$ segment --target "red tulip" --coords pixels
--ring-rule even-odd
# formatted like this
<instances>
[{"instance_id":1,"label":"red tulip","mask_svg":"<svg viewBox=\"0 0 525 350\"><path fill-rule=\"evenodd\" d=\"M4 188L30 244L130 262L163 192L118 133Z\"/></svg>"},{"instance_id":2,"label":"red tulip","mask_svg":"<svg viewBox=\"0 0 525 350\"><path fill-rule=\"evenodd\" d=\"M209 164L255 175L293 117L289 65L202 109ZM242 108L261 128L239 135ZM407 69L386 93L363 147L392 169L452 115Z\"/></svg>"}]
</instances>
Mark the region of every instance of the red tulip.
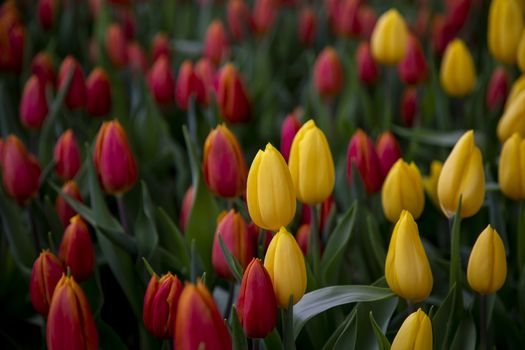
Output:
<instances>
[{"instance_id":1,"label":"red tulip","mask_svg":"<svg viewBox=\"0 0 525 350\"><path fill-rule=\"evenodd\" d=\"M301 124L298 119L295 112L288 115L284 120L281 127L281 138L280 151L286 161L288 162L291 147L294 137L301 127Z\"/></svg>"},{"instance_id":2,"label":"red tulip","mask_svg":"<svg viewBox=\"0 0 525 350\"><path fill-rule=\"evenodd\" d=\"M383 178L387 178L386 177L391 168L398 159L401 158L401 152L400 147L394 135L390 132L384 132L378 136L376 146L377 154L379 158L380 165L381 171Z\"/></svg>"},{"instance_id":3,"label":"red tulip","mask_svg":"<svg viewBox=\"0 0 525 350\"><path fill-rule=\"evenodd\" d=\"M54 150L55 171L60 178L64 180L71 180L76 176L81 165L81 156L75 136L72 129L68 129L61 135L56 144Z\"/></svg>"},{"instance_id":4,"label":"red tulip","mask_svg":"<svg viewBox=\"0 0 525 350\"><path fill-rule=\"evenodd\" d=\"M86 110L91 116L98 117L107 115L111 112L112 106L111 84L105 71L99 67L95 67L88 77L86 84Z\"/></svg>"},{"instance_id":5,"label":"red tulip","mask_svg":"<svg viewBox=\"0 0 525 350\"><path fill-rule=\"evenodd\" d=\"M277 8L275 0L255 0L253 12L253 19L254 27L256 34L261 36L267 33L271 28L275 20L277 13Z\"/></svg>"},{"instance_id":6,"label":"red tulip","mask_svg":"<svg viewBox=\"0 0 525 350\"><path fill-rule=\"evenodd\" d=\"M456 30L452 27L448 21L448 19L443 16L438 15L434 17L432 25L432 47L434 51L441 55L443 54L446 48L451 41L455 38L457 34Z\"/></svg>"},{"instance_id":7,"label":"red tulip","mask_svg":"<svg viewBox=\"0 0 525 350\"><path fill-rule=\"evenodd\" d=\"M229 50L229 44L227 38L226 32L223 25L221 21L215 19L208 27L205 37L204 42L204 56L208 57L215 65L219 65L228 54Z\"/></svg>"},{"instance_id":8,"label":"red tulip","mask_svg":"<svg viewBox=\"0 0 525 350\"><path fill-rule=\"evenodd\" d=\"M93 271L95 261L94 260L94 251L88 228L86 224L79 215L77 215L70 219L70 223L66 228L60 245L59 254L59 258L63 261L65 266L70 268L71 273L77 281L83 281L89 278Z\"/></svg>"},{"instance_id":9,"label":"red tulip","mask_svg":"<svg viewBox=\"0 0 525 350\"><path fill-rule=\"evenodd\" d=\"M301 250L305 256L307 255L308 251L310 235L311 230L310 225L311 224L304 224L299 227L299 228L296 234L296 240Z\"/></svg>"},{"instance_id":10,"label":"red tulip","mask_svg":"<svg viewBox=\"0 0 525 350\"><path fill-rule=\"evenodd\" d=\"M53 293L57 284L65 271L59 259L49 251L46 250L41 252L39 256L35 261L32 270L30 284L30 300L35 310L43 316L47 316Z\"/></svg>"},{"instance_id":11,"label":"red tulip","mask_svg":"<svg viewBox=\"0 0 525 350\"><path fill-rule=\"evenodd\" d=\"M299 19L298 33L300 42L304 45L308 46L312 45L315 39L316 34L317 22L317 17L313 9L309 7L304 7L301 11Z\"/></svg>"},{"instance_id":12,"label":"red tulip","mask_svg":"<svg viewBox=\"0 0 525 350\"><path fill-rule=\"evenodd\" d=\"M22 97L20 103L20 120L23 125L28 128L39 129L41 128L48 113L48 105L45 92L45 86L36 75L32 75L25 85Z\"/></svg>"},{"instance_id":13,"label":"red tulip","mask_svg":"<svg viewBox=\"0 0 525 350\"><path fill-rule=\"evenodd\" d=\"M358 71L358 76L361 82L365 84L372 84L376 82L379 77L379 67L372 55L369 42L361 42L358 47L356 54L357 67Z\"/></svg>"},{"instance_id":14,"label":"red tulip","mask_svg":"<svg viewBox=\"0 0 525 350\"><path fill-rule=\"evenodd\" d=\"M358 11L358 15L359 21L361 25L361 37L366 40L369 41L374 28L377 21L377 16L373 8L369 6L365 5L361 5Z\"/></svg>"},{"instance_id":15,"label":"red tulip","mask_svg":"<svg viewBox=\"0 0 525 350\"><path fill-rule=\"evenodd\" d=\"M412 34L410 34L407 44L406 53L404 57L398 65L398 71L400 80L409 85L416 85L425 81L428 76L428 69L423 50L417 38Z\"/></svg>"},{"instance_id":16,"label":"red tulip","mask_svg":"<svg viewBox=\"0 0 525 350\"><path fill-rule=\"evenodd\" d=\"M315 62L314 71L314 80L315 86L320 95L324 97L330 97L339 94L343 86L344 75L342 66L337 52L331 47L326 47L320 54Z\"/></svg>"},{"instance_id":17,"label":"red tulip","mask_svg":"<svg viewBox=\"0 0 525 350\"><path fill-rule=\"evenodd\" d=\"M106 35L105 42L106 51L111 62L115 67L120 68L126 65L128 61L127 52L127 40L124 32L119 24L114 23L109 26L106 31Z\"/></svg>"},{"instance_id":18,"label":"red tulip","mask_svg":"<svg viewBox=\"0 0 525 350\"><path fill-rule=\"evenodd\" d=\"M184 232L186 228L187 222L189 218L193 204L195 194L194 187L190 186L186 191L183 198L180 215L179 218L179 226L182 232Z\"/></svg>"},{"instance_id":19,"label":"red tulip","mask_svg":"<svg viewBox=\"0 0 525 350\"><path fill-rule=\"evenodd\" d=\"M148 63L146 55L143 49L138 42L134 41L128 43L127 52L128 58L128 62L129 66L134 73L141 72L146 72L148 67Z\"/></svg>"},{"instance_id":20,"label":"red tulip","mask_svg":"<svg viewBox=\"0 0 525 350\"><path fill-rule=\"evenodd\" d=\"M136 26L137 26L133 10L129 7L122 7L117 10L117 16L120 24L121 24L126 40L130 40L134 38L136 30Z\"/></svg>"},{"instance_id":21,"label":"red tulip","mask_svg":"<svg viewBox=\"0 0 525 350\"><path fill-rule=\"evenodd\" d=\"M239 123L248 121L250 117L250 101L240 75L236 68L231 64L226 64L220 71L218 74L217 101L222 117L230 123Z\"/></svg>"},{"instance_id":22,"label":"red tulip","mask_svg":"<svg viewBox=\"0 0 525 350\"><path fill-rule=\"evenodd\" d=\"M330 27L334 32L337 31L338 24L337 21L338 14L341 0L324 0L324 6L326 14L327 14Z\"/></svg>"},{"instance_id":23,"label":"red tulip","mask_svg":"<svg viewBox=\"0 0 525 350\"><path fill-rule=\"evenodd\" d=\"M67 56L61 64L58 75L58 89L60 89L65 83L66 78L69 72L72 72L71 82L65 98L65 103L68 108L73 109L85 106L86 94L86 90L84 74L78 62L71 56Z\"/></svg>"},{"instance_id":24,"label":"red tulip","mask_svg":"<svg viewBox=\"0 0 525 350\"><path fill-rule=\"evenodd\" d=\"M52 28L54 22L55 16L55 0L38 0L38 7L37 11L40 24L44 30L48 30Z\"/></svg>"},{"instance_id":25,"label":"red tulip","mask_svg":"<svg viewBox=\"0 0 525 350\"><path fill-rule=\"evenodd\" d=\"M156 33L152 41L152 59L153 61L157 61L161 56L165 55L168 59L169 60L171 56L170 53L170 49L169 40L168 36L164 33L163 32L159 32L157 33Z\"/></svg>"},{"instance_id":26,"label":"red tulip","mask_svg":"<svg viewBox=\"0 0 525 350\"><path fill-rule=\"evenodd\" d=\"M472 4L472 0L455 0L449 1L447 3L448 10L447 21L453 30L457 33L461 30L465 23L468 18Z\"/></svg>"},{"instance_id":27,"label":"red tulip","mask_svg":"<svg viewBox=\"0 0 525 350\"><path fill-rule=\"evenodd\" d=\"M61 195L57 195L55 203L55 210L63 226L65 227L70 223L70 219L77 215L76 211L69 205ZM79 202L83 202L83 199L80 193L80 191L76 183L72 180L65 183L62 188L62 192L68 195Z\"/></svg>"},{"instance_id":28,"label":"red tulip","mask_svg":"<svg viewBox=\"0 0 525 350\"><path fill-rule=\"evenodd\" d=\"M337 29L338 33L346 37L355 37L361 35L361 25L360 21L359 12L360 0L342 0L339 6L336 17L337 25Z\"/></svg>"},{"instance_id":29,"label":"red tulip","mask_svg":"<svg viewBox=\"0 0 525 350\"><path fill-rule=\"evenodd\" d=\"M215 77L215 69L211 61L205 57L201 57L197 62L195 66L195 72L197 76L203 83L206 94L206 105L208 104L214 89L213 84Z\"/></svg>"},{"instance_id":30,"label":"red tulip","mask_svg":"<svg viewBox=\"0 0 525 350\"><path fill-rule=\"evenodd\" d=\"M44 50L35 56L32 61L31 66L31 73L37 76L44 85L50 84L50 85L54 86L55 82L55 74L52 61L49 55Z\"/></svg>"},{"instance_id":31,"label":"red tulip","mask_svg":"<svg viewBox=\"0 0 525 350\"><path fill-rule=\"evenodd\" d=\"M486 97L486 105L488 109L492 111L497 107L503 105L507 97L509 86L509 76L506 70L502 67L497 67L493 72L489 83L487 88Z\"/></svg>"},{"instance_id":32,"label":"red tulip","mask_svg":"<svg viewBox=\"0 0 525 350\"><path fill-rule=\"evenodd\" d=\"M11 2L6 2L2 8L4 11L0 16L0 53L0 70L5 71L12 71L16 73L21 73L24 54L25 38L25 29L21 23L14 2L10 6L14 6L7 8L5 4L9 4Z\"/></svg>"},{"instance_id":33,"label":"red tulip","mask_svg":"<svg viewBox=\"0 0 525 350\"><path fill-rule=\"evenodd\" d=\"M234 39L239 41L246 37L251 31L253 25L251 16L250 11L244 0L228 0L227 11L228 26L231 33Z\"/></svg>"},{"instance_id":34,"label":"red tulip","mask_svg":"<svg viewBox=\"0 0 525 350\"><path fill-rule=\"evenodd\" d=\"M176 83L175 96L177 104L180 108L184 110L188 109L189 101L192 96L194 96L199 104L206 105L207 103L207 94L202 80L197 75L193 68L193 63L189 60L185 60L180 67Z\"/></svg>"},{"instance_id":35,"label":"red tulip","mask_svg":"<svg viewBox=\"0 0 525 350\"><path fill-rule=\"evenodd\" d=\"M349 183L352 184L352 164L354 162L368 193L373 193L378 192L381 188L383 180L381 169L380 162L373 143L367 135L360 129L358 129L351 138L348 148L347 163L347 175Z\"/></svg>"},{"instance_id":36,"label":"red tulip","mask_svg":"<svg viewBox=\"0 0 525 350\"><path fill-rule=\"evenodd\" d=\"M403 121L406 126L411 127L413 126L417 113L417 89L415 88L407 87L404 91L401 102L401 116Z\"/></svg>"},{"instance_id":37,"label":"red tulip","mask_svg":"<svg viewBox=\"0 0 525 350\"><path fill-rule=\"evenodd\" d=\"M431 18L432 14L428 7L424 6L425 7L420 7L417 11L416 19L412 27L414 33L418 36L420 40L425 40L428 36Z\"/></svg>"},{"instance_id":38,"label":"red tulip","mask_svg":"<svg viewBox=\"0 0 525 350\"><path fill-rule=\"evenodd\" d=\"M160 104L167 104L173 101L175 88L175 81L173 76L168 58L166 55L161 55L154 63L149 72L148 77L149 86L156 101Z\"/></svg>"}]
</instances>

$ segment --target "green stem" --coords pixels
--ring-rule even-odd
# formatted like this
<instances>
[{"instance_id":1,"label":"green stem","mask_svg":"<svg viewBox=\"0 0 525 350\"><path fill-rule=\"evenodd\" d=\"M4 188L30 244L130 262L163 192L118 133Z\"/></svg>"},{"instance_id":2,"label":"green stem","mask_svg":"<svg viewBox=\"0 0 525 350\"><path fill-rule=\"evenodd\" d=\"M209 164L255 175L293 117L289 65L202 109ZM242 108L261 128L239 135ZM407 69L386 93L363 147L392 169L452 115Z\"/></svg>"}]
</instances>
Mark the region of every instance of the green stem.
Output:
<instances>
[{"instance_id":1,"label":"green stem","mask_svg":"<svg viewBox=\"0 0 525 350\"><path fill-rule=\"evenodd\" d=\"M517 250L518 268L518 272L521 271L525 263L525 201L521 201L519 205L518 219L517 236Z\"/></svg>"},{"instance_id":2,"label":"green stem","mask_svg":"<svg viewBox=\"0 0 525 350\"><path fill-rule=\"evenodd\" d=\"M123 201L123 195L116 195L116 197L120 221L125 232L129 235L131 234L127 220L124 202Z\"/></svg>"},{"instance_id":3,"label":"green stem","mask_svg":"<svg viewBox=\"0 0 525 350\"><path fill-rule=\"evenodd\" d=\"M254 338L256 339L252 339L252 350L259 350L259 339L258 339Z\"/></svg>"},{"instance_id":4,"label":"green stem","mask_svg":"<svg viewBox=\"0 0 525 350\"><path fill-rule=\"evenodd\" d=\"M319 234L319 230L318 228L320 220L319 221L320 205L322 204L316 204L311 206L311 217L310 232L308 246L308 259L310 262L314 276L318 276L319 265L320 263Z\"/></svg>"},{"instance_id":5,"label":"green stem","mask_svg":"<svg viewBox=\"0 0 525 350\"><path fill-rule=\"evenodd\" d=\"M480 295L480 350L487 350L488 348L487 325L487 299L485 295Z\"/></svg>"},{"instance_id":6,"label":"green stem","mask_svg":"<svg viewBox=\"0 0 525 350\"><path fill-rule=\"evenodd\" d=\"M229 319L233 303L234 293L235 287L235 283L233 282L229 282L229 286L228 297L226 308L224 312L224 317L225 319Z\"/></svg>"},{"instance_id":7,"label":"green stem","mask_svg":"<svg viewBox=\"0 0 525 350\"><path fill-rule=\"evenodd\" d=\"M291 294L290 296L287 310L282 309L282 315L283 323L282 321L283 329L283 344L284 350L295 350L294 330L293 327L293 297Z\"/></svg>"},{"instance_id":8,"label":"green stem","mask_svg":"<svg viewBox=\"0 0 525 350\"><path fill-rule=\"evenodd\" d=\"M449 284L449 289L456 283L458 290L462 290L459 284L460 280L461 269L460 262L460 248L461 238L460 234L461 214L461 209L462 199L460 195L460 197L455 215L451 218L452 222L451 233L451 248Z\"/></svg>"}]
</instances>

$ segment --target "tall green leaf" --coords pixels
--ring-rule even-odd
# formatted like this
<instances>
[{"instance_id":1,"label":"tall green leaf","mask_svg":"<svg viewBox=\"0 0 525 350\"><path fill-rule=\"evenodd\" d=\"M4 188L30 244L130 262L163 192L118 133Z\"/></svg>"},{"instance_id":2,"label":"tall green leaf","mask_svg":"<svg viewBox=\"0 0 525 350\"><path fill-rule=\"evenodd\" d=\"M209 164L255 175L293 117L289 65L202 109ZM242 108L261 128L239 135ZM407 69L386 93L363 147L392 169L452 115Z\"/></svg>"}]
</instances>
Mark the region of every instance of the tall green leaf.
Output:
<instances>
[{"instance_id":1,"label":"tall green leaf","mask_svg":"<svg viewBox=\"0 0 525 350\"><path fill-rule=\"evenodd\" d=\"M159 240L155 221L152 202L146 185L142 180L141 184L142 196L138 216L135 223L135 235L137 243L137 247L139 255L148 258L146 259L151 259L153 253L157 245Z\"/></svg>"}]
</instances>

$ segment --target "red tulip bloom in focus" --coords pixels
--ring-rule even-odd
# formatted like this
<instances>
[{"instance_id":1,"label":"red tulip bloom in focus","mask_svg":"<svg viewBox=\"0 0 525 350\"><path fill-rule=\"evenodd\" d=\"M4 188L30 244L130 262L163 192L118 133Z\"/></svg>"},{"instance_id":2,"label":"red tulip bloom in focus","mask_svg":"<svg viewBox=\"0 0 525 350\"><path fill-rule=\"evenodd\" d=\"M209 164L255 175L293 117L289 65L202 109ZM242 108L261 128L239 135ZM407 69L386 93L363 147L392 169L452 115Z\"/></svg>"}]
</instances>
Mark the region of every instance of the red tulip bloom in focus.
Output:
<instances>
[{"instance_id":1,"label":"red tulip bloom in focus","mask_svg":"<svg viewBox=\"0 0 525 350\"><path fill-rule=\"evenodd\" d=\"M356 54L356 58L359 78L363 83L368 84L372 84L376 82L379 77L379 67L372 55L369 42L361 42L358 47Z\"/></svg>"},{"instance_id":2,"label":"red tulip bloom in focus","mask_svg":"<svg viewBox=\"0 0 525 350\"><path fill-rule=\"evenodd\" d=\"M222 117L230 123L239 123L248 121L250 117L250 103L245 86L237 69L231 64L226 64L220 71L218 74L218 85L216 94L217 98L217 103L219 107Z\"/></svg>"},{"instance_id":3,"label":"red tulip bloom in focus","mask_svg":"<svg viewBox=\"0 0 525 350\"><path fill-rule=\"evenodd\" d=\"M120 68L124 67L128 63L127 50L127 39L124 32L119 24L114 23L109 26L106 31L106 40L105 38L106 51L111 62L114 67Z\"/></svg>"},{"instance_id":4,"label":"red tulip bloom in focus","mask_svg":"<svg viewBox=\"0 0 525 350\"><path fill-rule=\"evenodd\" d=\"M288 115L284 120L281 127L281 138L280 151L286 161L288 162L291 146L294 138L296 134L301 127L301 124L298 119L295 112Z\"/></svg>"},{"instance_id":5,"label":"red tulip bloom in focus","mask_svg":"<svg viewBox=\"0 0 525 350\"><path fill-rule=\"evenodd\" d=\"M253 12L253 18L254 28L257 35L261 36L267 33L271 28L275 20L277 12L277 5L275 0L255 0Z\"/></svg>"},{"instance_id":6,"label":"red tulip bloom in focus","mask_svg":"<svg viewBox=\"0 0 525 350\"><path fill-rule=\"evenodd\" d=\"M47 52L43 51L38 53L33 59L31 65L31 73L37 76L44 85L50 84L50 85L54 86L55 82L55 73L52 61L50 57Z\"/></svg>"},{"instance_id":7,"label":"red tulip bloom in focus","mask_svg":"<svg viewBox=\"0 0 525 350\"><path fill-rule=\"evenodd\" d=\"M415 35L409 34L405 56L398 65L398 72L401 81L409 85L416 85L425 81L428 76L428 69L423 50L418 40Z\"/></svg>"},{"instance_id":8,"label":"red tulip bloom in focus","mask_svg":"<svg viewBox=\"0 0 525 350\"><path fill-rule=\"evenodd\" d=\"M404 90L401 102L401 116L403 121L406 126L411 127L413 126L417 113L417 89L415 88L408 87Z\"/></svg>"},{"instance_id":9,"label":"red tulip bloom in focus","mask_svg":"<svg viewBox=\"0 0 525 350\"><path fill-rule=\"evenodd\" d=\"M175 88L175 81L173 76L168 58L166 55L162 55L155 61L148 74L148 83L155 100L160 104L167 104L173 101Z\"/></svg>"},{"instance_id":10,"label":"red tulip bloom in focus","mask_svg":"<svg viewBox=\"0 0 525 350\"><path fill-rule=\"evenodd\" d=\"M48 105L45 92L45 83L40 81L40 80L36 75L32 75L26 83L25 85L20 103L20 121L25 127L35 129L40 129L48 113Z\"/></svg>"},{"instance_id":11,"label":"red tulip bloom in focus","mask_svg":"<svg viewBox=\"0 0 525 350\"><path fill-rule=\"evenodd\" d=\"M316 34L317 22L317 18L315 13L312 8L308 7L304 7L300 12L298 32L300 42L304 45L308 46L312 45L315 39Z\"/></svg>"},{"instance_id":12,"label":"red tulip bloom in focus","mask_svg":"<svg viewBox=\"0 0 525 350\"><path fill-rule=\"evenodd\" d=\"M55 16L55 0L39 0L37 9L38 19L41 26L46 31L52 28L54 22Z\"/></svg>"},{"instance_id":13,"label":"red tulip bloom in focus","mask_svg":"<svg viewBox=\"0 0 525 350\"><path fill-rule=\"evenodd\" d=\"M239 41L246 37L250 33L253 26L252 20L251 16L250 11L244 0L229 0L227 7L227 13L228 25L230 32L235 40Z\"/></svg>"},{"instance_id":14,"label":"red tulip bloom in focus","mask_svg":"<svg viewBox=\"0 0 525 350\"><path fill-rule=\"evenodd\" d=\"M60 178L64 180L69 180L75 177L81 165L81 156L75 136L72 129L67 129L60 137L55 145L53 158L55 163L55 171Z\"/></svg>"},{"instance_id":15,"label":"red tulip bloom in focus","mask_svg":"<svg viewBox=\"0 0 525 350\"><path fill-rule=\"evenodd\" d=\"M358 129L351 138L348 149L347 162L347 175L350 185L352 182L352 162L355 163L356 168L358 171L365 186L366 191L371 194L378 192L381 188L383 180L379 158L376 152L374 145L366 133L365 133L360 129Z\"/></svg>"},{"instance_id":16,"label":"red tulip bloom in focus","mask_svg":"<svg viewBox=\"0 0 525 350\"><path fill-rule=\"evenodd\" d=\"M489 110L494 110L498 106L502 106L506 100L509 89L509 76L506 70L502 67L497 67L493 72L489 83L487 88L486 97L486 105Z\"/></svg>"},{"instance_id":17,"label":"red tulip bloom in focus","mask_svg":"<svg viewBox=\"0 0 525 350\"><path fill-rule=\"evenodd\" d=\"M400 147L394 135L390 132L384 132L378 136L376 146L377 154L379 158L382 175L385 179L391 168L398 159L401 158L401 152Z\"/></svg>"},{"instance_id":18,"label":"red tulip bloom in focus","mask_svg":"<svg viewBox=\"0 0 525 350\"><path fill-rule=\"evenodd\" d=\"M58 75L58 90L66 83L66 78L70 71L72 74L71 80L69 88L66 94L65 101L66 106L71 109L76 109L85 105L86 95L85 76L79 64L73 56L67 56L61 64Z\"/></svg>"},{"instance_id":19,"label":"red tulip bloom in focus","mask_svg":"<svg viewBox=\"0 0 525 350\"><path fill-rule=\"evenodd\" d=\"M157 32L159 33L156 33L152 41L152 60L155 61L160 57L164 55L169 59L171 57L170 52L169 38L166 34L162 32Z\"/></svg>"},{"instance_id":20,"label":"red tulip bloom in focus","mask_svg":"<svg viewBox=\"0 0 525 350\"><path fill-rule=\"evenodd\" d=\"M181 210L179 218L179 226L182 232L184 232L186 228L187 222L189 218L193 204L195 194L194 187L190 186L186 191L183 198Z\"/></svg>"},{"instance_id":21,"label":"red tulip bloom in focus","mask_svg":"<svg viewBox=\"0 0 525 350\"><path fill-rule=\"evenodd\" d=\"M107 115L111 112L112 106L111 84L105 71L102 68L98 67L92 71L87 80L86 85L86 93L87 97L86 102L86 110L91 116L98 117Z\"/></svg>"},{"instance_id":22,"label":"red tulip bloom in focus","mask_svg":"<svg viewBox=\"0 0 525 350\"><path fill-rule=\"evenodd\" d=\"M223 59L228 55L229 49L229 45L225 29L221 21L215 19L209 26L206 33L204 41L204 56L208 57L212 62L216 65L220 64Z\"/></svg>"},{"instance_id":23,"label":"red tulip bloom in focus","mask_svg":"<svg viewBox=\"0 0 525 350\"><path fill-rule=\"evenodd\" d=\"M185 60L180 67L176 83L175 96L177 104L180 108L184 110L188 109L190 99L193 95L199 104L203 105L207 105L207 94L203 82L196 74L193 68L193 63L189 60Z\"/></svg>"},{"instance_id":24,"label":"red tulip bloom in focus","mask_svg":"<svg viewBox=\"0 0 525 350\"><path fill-rule=\"evenodd\" d=\"M65 271L59 259L53 254L47 250L41 252L39 256L35 261L32 270L29 289L31 303L37 312L44 316L47 316L53 293L57 284Z\"/></svg>"},{"instance_id":25,"label":"red tulip bloom in focus","mask_svg":"<svg viewBox=\"0 0 525 350\"><path fill-rule=\"evenodd\" d=\"M77 215L76 211L71 207L61 195L57 195L55 203L55 210L63 226L66 227L69 223L71 218ZM84 202L76 182L72 181L67 181L63 186L61 190L63 192L79 202Z\"/></svg>"},{"instance_id":26,"label":"red tulip bloom in focus","mask_svg":"<svg viewBox=\"0 0 525 350\"><path fill-rule=\"evenodd\" d=\"M322 97L331 97L339 94L343 86L344 75L342 66L337 52L331 47L326 47L320 54L315 62L314 71L314 79L315 87Z\"/></svg>"},{"instance_id":27,"label":"red tulip bloom in focus","mask_svg":"<svg viewBox=\"0 0 525 350\"><path fill-rule=\"evenodd\" d=\"M78 281L83 281L89 278L93 271L95 261L94 258L94 251L88 228L86 224L79 215L77 215L70 219L70 223L66 228L60 245L59 254L60 259L64 262L64 266L69 267L72 275Z\"/></svg>"}]
</instances>

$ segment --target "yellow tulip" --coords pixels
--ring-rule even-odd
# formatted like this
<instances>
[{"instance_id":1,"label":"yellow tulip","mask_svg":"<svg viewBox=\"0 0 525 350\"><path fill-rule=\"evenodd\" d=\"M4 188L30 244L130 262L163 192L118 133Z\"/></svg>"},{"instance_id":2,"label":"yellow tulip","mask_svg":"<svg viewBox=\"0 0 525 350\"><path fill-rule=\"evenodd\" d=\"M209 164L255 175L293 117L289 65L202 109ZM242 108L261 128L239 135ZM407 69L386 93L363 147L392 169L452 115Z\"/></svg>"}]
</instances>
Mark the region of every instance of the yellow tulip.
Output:
<instances>
[{"instance_id":1,"label":"yellow tulip","mask_svg":"<svg viewBox=\"0 0 525 350\"><path fill-rule=\"evenodd\" d=\"M296 198L292 180L289 170L285 161L281 154L269 142L264 151L259 150L251 165L248 176L247 183L247 190L246 194L249 214L254 223L263 229L276 231L282 226L288 225L295 215L296 207Z\"/></svg>"},{"instance_id":2,"label":"yellow tulip","mask_svg":"<svg viewBox=\"0 0 525 350\"><path fill-rule=\"evenodd\" d=\"M307 284L307 278L304 257L302 252L294 237L282 226L278 233L272 238L265 257L264 266L270 275L278 304L283 308L287 308L290 296L293 296L293 304L297 303L303 296L305 292Z\"/></svg>"},{"instance_id":3,"label":"yellow tulip","mask_svg":"<svg viewBox=\"0 0 525 350\"><path fill-rule=\"evenodd\" d=\"M525 199L525 180L524 176L525 172L525 140L521 138L518 133L514 133L503 145L499 162L498 177L500 188L501 190L506 196L515 200L521 200Z\"/></svg>"},{"instance_id":4,"label":"yellow tulip","mask_svg":"<svg viewBox=\"0 0 525 350\"><path fill-rule=\"evenodd\" d=\"M390 242L385 265L385 275L388 286L398 295L407 300L414 302L418 302L426 299L432 290L433 282L433 275L424 248L420 239L417 225L409 211L404 210L394 228Z\"/></svg>"},{"instance_id":5,"label":"yellow tulip","mask_svg":"<svg viewBox=\"0 0 525 350\"><path fill-rule=\"evenodd\" d=\"M316 126L314 121L310 120L301 127L294 139L290 150L289 167L297 198L302 202L309 204L316 204L321 203L330 196L334 188L335 178L334 164L329 145L323 132Z\"/></svg>"},{"instance_id":6,"label":"yellow tulip","mask_svg":"<svg viewBox=\"0 0 525 350\"><path fill-rule=\"evenodd\" d=\"M517 132L523 137L525 137L525 90L520 92L518 96L515 99L504 112L499 121L497 127L497 135L500 141L503 142L509 138L513 133Z\"/></svg>"},{"instance_id":7,"label":"yellow tulip","mask_svg":"<svg viewBox=\"0 0 525 350\"><path fill-rule=\"evenodd\" d=\"M523 30L521 36L518 46L517 53L517 63L521 71L524 72L525 70L525 30Z\"/></svg>"},{"instance_id":8,"label":"yellow tulip","mask_svg":"<svg viewBox=\"0 0 525 350\"><path fill-rule=\"evenodd\" d=\"M440 79L442 87L447 94L456 97L462 97L468 94L474 89L476 81L476 73L474 63L471 54L463 41L459 39L455 39L449 43L446 49L442 60L440 72Z\"/></svg>"},{"instance_id":9,"label":"yellow tulip","mask_svg":"<svg viewBox=\"0 0 525 350\"><path fill-rule=\"evenodd\" d=\"M486 229L480 234L473 247L469 260L467 270L467 279L472 289L481 294L490 294L499 290L503 285L506 279L507 269L505 249L502 240L497 232L489 224Z\"/></svg>"},{"instance_id":10,"label":"yellow tulip","mask_svg":"<svg viewBox=\"0 0 525 350\"><path fill-rule=\"evenodd\" d=\"M459 139L449 155L443 166L438 182L438 196L441 208L444 213L447 217L452 217L456 212L460 196L462 196L461 212L460 215L462 218L471 216L477 213L481 207L483 203L485 192L485 180L483 168L481 152L474 142L474 133L471 129Z\"/></svg>"},{"instance_id":11,"label":"yellow tulip","mask_svg":"<svg viewBox=\"0 0 525 350\"><path fill-rule=\"evenodd\" d=\"M491 54L497 59L504 63L513 64L516 60L517 52L523 27L523 14L519 5L515 0L492 0L489 11L488 26L488 44Z\"/></svg>"},{"instance_id":12,"label":"yellow tulip","mask_svg":"<svg viewBox=\"0 0 525 350\"><path fill-rule=\"evenodd\" d=\"M401 159L398 159L389 172L384 182L382 190L382 205L385 216L389 221L394 222L398 220L402 210L408 210L416 219L420 217L424 207L424 193L421 175L416 165L412 162L410 165Z\"/></svg>"},{"instance_id":13,"label":"yellow tulip","mask_svg":"<svg viewBox=\"0 0 525 350\"><path fill-rule=\"evenodd\" d=\"M438 181L443 165L440 161L435 160L431 162L430 168L430 172L429 176L423 178L423 185L426 192L429 197L435 206L438 208L440 207L437 191Z\"/></svg>"},{"instance_id":14,"label":"yellow tulip","mask_svg":"<svg viewBox=\"0 0 525 350\"><path fill-rule=\"evenodd\" d=\"M433 342L432 326L430 318L420 308L417 311L412 313L405 319L392 343L391 350L432 350Z\"/></svg>"},{"instance_id":15,"label":"yellow tulip","mask_svg":"<svg viewBox=\"0 0 525 350\"><path fill-rule=\"evenodd\" d=\"M377 62L388 65L397 65L405 56L408 39L408 30L405 21L398 11L394 9L390 9L379 18L373 30L371 38L371 43L372 55Z\"/></svg>"},{"instance_id":16,"label":"yellow tulip","mask_svg":"<svg viewBox=\"0 0 525 350\"><path fill-rule=\"evenodd\" d=\"M505 110L514 102L520 93L524 90L525 90L525 74L524 74L514 81L509 94L508 93L507 99L505 105Z\"/></svg>"}]
</instances>

